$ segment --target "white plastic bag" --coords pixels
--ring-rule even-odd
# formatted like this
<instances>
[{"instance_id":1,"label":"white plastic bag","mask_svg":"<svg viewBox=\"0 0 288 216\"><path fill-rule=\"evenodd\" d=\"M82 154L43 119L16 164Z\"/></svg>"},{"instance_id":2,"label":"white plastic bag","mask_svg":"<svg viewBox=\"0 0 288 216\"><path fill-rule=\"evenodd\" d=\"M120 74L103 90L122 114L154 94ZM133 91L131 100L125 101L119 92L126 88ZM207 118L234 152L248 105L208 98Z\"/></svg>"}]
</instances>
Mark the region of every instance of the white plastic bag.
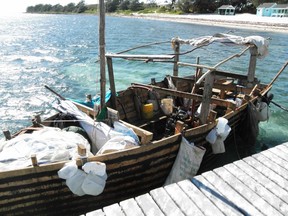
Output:
<instances>
[{"instance_id":1,"label":"white plastic bag","mask_svg":"<svg viewBox=\"0 0 288 216\"><path fill-rule=\"evenodd\" d=\"M74 175L75 175L78 169L77 164L76 166L76 161L70 161L72 162L65 163L64 167L59 170L58 173L59 178L66 179L70 178Z\"/></svg>"},{"instance_id":2,"label":"white plastic bag","mask_svg":"<svg viewBox=\"0 0 288 216\"><path fill-rule=\"evenodd\" d=\"M94 173L90 172L86 177L82 184L82 190L83 190L85 194L96 196L102 193L105 187L106 183L107 175L101 176L95 175Z\"/></svg>"},{"instance_id":3,"label":"white plastic bag","mask_svg":"<svg viewBox=\"0 0 288 216\"><path fill-rule=\"evenodd\" d=\"M82 185L87 175L85 172L79 169L77 169L77 172L71 177L66 180L66 184L73 193L79 196L81 196L85 195L85 193L82 188Z\"/></svg>"},{"instance_id":4,"label":"white plastic bag","mask_svg":"<svg viewBox=\"0 0 288 216\"><path fill-rule=\"evenodd\" d=\"M100 176L104 176L106 173L106 165L105 163L97 162L89 162L85 163L82 167L82 168L87 174L91 173L96 174Z\"/></svg>"},{"instance_id":5,"label":"white plastic bag","mask_svg":"<svg viewBox=\"0 0 288 216\"><path fill-rule=\"evenodd\" d=\"M168 176L166 180L165 185L174 183L185 179L194 177L197 173L202 161L202 159L206 151L206 149L202 147L198 147L193 144L195 143L189 143L183 136L181 142L179 151L175 161L169 175Z\"/></svg>"},{"instance_id":6,"label":"white plastic bag","mask_svg":"<svg viewBox=\"0 0 288 216\"><path fill-rule=\"evenodd\" d=\"M266 102L259 102L259 104L258 102L256 106L257 112L257 119L260 121L267 121L269 119L270 115L270 111L269 107Z\"/></svg>"},{"instance_id":7,"label":"white plastic bag","mask_svg":"<svg viewBox=\"0 0 288 216\"><path fill-rule=\"evenodd\" d=\"M138 137L136 133L130 128L129 128L123 124L118 121L114 121L113 126L114 126L114 130L121 133L126 136L130 136L139 144L140 142Z\"/></svg>"},{"instance_id":8,"label":"white plastic bag","mask_svg":"<svg viewBox=\"0 0 288 216\"><path fill-rule=\"evenodd\" d=\"M220 117L218 120L218 122L215 128L210 131L206 137L206 141L210 143L214 154L224 153L225 151L225 147L224 142L231 130L230 126L228 124L228 120L224 118Z\"/></svg>"},{"instance_id":9,"label":"white plastic bag","mask_svg":"<svg viewBox=\"0 0 288 216\"><path fill-rule=\"evenodd\" d=\"M118 151L131 148L137 146L138 146L138 144L132 137L128 136L121 136L123 135L115 137L114 137L107 141L103 147L97 152L97 155L102 154Z\"/></svg>"}]
</instances>

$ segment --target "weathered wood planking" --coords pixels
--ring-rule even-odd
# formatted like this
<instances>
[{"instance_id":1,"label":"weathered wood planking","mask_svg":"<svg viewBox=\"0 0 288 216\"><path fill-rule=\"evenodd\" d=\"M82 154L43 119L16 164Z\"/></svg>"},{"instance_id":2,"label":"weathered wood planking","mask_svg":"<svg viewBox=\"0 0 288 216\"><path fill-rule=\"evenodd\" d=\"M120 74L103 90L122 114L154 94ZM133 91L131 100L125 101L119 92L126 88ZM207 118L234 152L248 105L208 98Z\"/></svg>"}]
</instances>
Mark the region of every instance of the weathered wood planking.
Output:
<instances>
[{"instance_id":1,"label":"weathered wood planking","mask_svg":"<svg viewBox=\"0 0 288 216\"><path fill-rule=\"evenodd\" d=\"M164 187L167 192L168 193L179 208L181 208L182 212L186 215L195 215L199 216L204 215L200 209L197 206L189 197L181 188L178 184L171 184Z\"/></svg>"},{"instance_id":2,"label":"weathered wood planking","mask_svg":"<svg viewBox=\"0 0 288 216\"><path fill-rule=\"evenodd\" d=\"M158 188L156 189L151 191L150 194L156 203L164 213L165 215L169 216L169 215L173 216L176 215L180 216L184 216L184 215L181 210L174 202L164 188Z\"/></svg>"},{"instance_id":3,"label":"weathered wood planking","mask_svg":"<svg viewBox=\"0 0 288 216\"><path fill-rule=\"evenodd\" d=\"M206 215L267 215L288 215L288 146L288 142L257 154L202 174L193 178L152 190L149 193L127 200L106 207L101 210L94 211L86 214L88 216L101 215L124 215L128 216L133 215L141 216L148 215Z\"/></svg>"}]
</instances>

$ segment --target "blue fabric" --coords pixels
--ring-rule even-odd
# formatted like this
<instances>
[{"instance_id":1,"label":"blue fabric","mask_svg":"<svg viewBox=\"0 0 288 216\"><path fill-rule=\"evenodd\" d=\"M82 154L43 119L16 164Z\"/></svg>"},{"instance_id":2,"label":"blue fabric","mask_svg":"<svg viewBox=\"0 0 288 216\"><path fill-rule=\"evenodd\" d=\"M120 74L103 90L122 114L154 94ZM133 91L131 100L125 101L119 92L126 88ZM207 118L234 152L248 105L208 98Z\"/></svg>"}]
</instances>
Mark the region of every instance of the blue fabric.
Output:
<instances>
[{"instance_id":1,"label":"blue fabric","mask_svg":"<svg viewBox=\"0 0 288 216\"><path fill-rule=\"evenodd\" d=\"M99 96L95 97L94 96L91 102L87 102L82 100L70 99L69 97L69 100L73 101L86 106L91 108L95 108L94 107L95 104L100 105L101 99L101 97ZM106 104L109 100L111 96L111 92L110 90L108 91L107 92L105 96L105 102Z\"/></svg>"}]
</instances>

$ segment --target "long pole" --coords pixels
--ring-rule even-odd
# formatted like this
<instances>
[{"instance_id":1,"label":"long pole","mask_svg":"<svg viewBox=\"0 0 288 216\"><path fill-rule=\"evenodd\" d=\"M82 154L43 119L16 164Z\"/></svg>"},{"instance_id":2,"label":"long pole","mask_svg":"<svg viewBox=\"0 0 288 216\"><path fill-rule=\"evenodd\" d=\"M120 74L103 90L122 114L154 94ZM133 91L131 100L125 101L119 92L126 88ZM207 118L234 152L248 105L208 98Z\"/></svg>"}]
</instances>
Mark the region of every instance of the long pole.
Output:
<instances>
[{"instance_id":1,"label":"long pole","mask_svg":"<svg viewBox=\"0 0 288 216\"><path fill-rule=\"evenodd\" d=\"M100 79L101 89L100 87L101 95L101 102L100 100L101 110L105 105L105 100L106 88L105 90L106 82L105 63L105 7L104 0L99 0L99 46L100 64Z\"/></svg>"}]
</instances>

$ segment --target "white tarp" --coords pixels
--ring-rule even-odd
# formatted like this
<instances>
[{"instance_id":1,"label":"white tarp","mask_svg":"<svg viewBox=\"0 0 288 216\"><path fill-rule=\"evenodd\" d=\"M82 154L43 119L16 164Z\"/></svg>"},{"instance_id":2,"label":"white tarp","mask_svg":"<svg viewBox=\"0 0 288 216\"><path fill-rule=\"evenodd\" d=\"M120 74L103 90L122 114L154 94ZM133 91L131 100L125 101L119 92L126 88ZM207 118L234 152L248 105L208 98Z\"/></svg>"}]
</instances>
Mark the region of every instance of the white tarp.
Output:
<instances>
[{"instance_id":1,"label":"white tarp","mask_svg":"<svg viewBox=\"0 0 288 216\"><path fill-rule=\"evenodd\" d=\"M121 139L119 137L129 136L133 138L133 141L128 143L131 144L132 142L135 146L139 144L139 140L137 136L132 129L127 128L126 126L116 121L114 124L115 129L102 122L96 122L86 114L79 110L71 101L67 100L61 100L59 104L53 105L56 109L63 113L68 113L74 115L79 121L81 127L85 130L89 137L92 143L92 153L95 154L101 149L103 150L103 146L110 140L117 137L119 138L115 140L120 140L118 143L119 148L117 149L119 150L123 149L123 145L125 142L120 143ZM111 147L116 151L115 144ZM106 145L105 150L109 151ZM127 139L123 139L123 141L127 141ZM112 143L110 142L109 146ZM105 151L101 152L104 153Z\"/></svg>"},{"instance_id":2,"label":"white tarp","mask_svg":"<svg viewBox=\"0 0 288 216\"><path fill-rule=\"evenodd\" d=\"M10 170L24 168L32 165L31 158L31 154L36 154L37 160L39 164L46 163L69 160L78 156L77 150L78 148L78 144L83 144L87 150L90 154L90 145L87 140L77 133L71 132L62 131L57 128L44 127L42 130L36 131L31 134L23 134L16 137L10 140L0 142L0 170Z\"/></svg>"},{"instance_id":3,"label":"white tarp","mask_svg":"<svg viewBox=\"0 0 288 216\"><path fill-rule=\"evenodd\" d=\"M198 47L208 45L214 42L218 42L232 44L243 45L247 45L252 44L256 46L258 51L258 56L259 58L264 57L268 54L268 48L269 44L268 40L260 36L252 36L244 37L228 34L224 34L218 33L212 36L206 36L190 39L185 40L183 39L177 38L177 41L183 44L187 44Z\"/></svg>"}]
</instances>

